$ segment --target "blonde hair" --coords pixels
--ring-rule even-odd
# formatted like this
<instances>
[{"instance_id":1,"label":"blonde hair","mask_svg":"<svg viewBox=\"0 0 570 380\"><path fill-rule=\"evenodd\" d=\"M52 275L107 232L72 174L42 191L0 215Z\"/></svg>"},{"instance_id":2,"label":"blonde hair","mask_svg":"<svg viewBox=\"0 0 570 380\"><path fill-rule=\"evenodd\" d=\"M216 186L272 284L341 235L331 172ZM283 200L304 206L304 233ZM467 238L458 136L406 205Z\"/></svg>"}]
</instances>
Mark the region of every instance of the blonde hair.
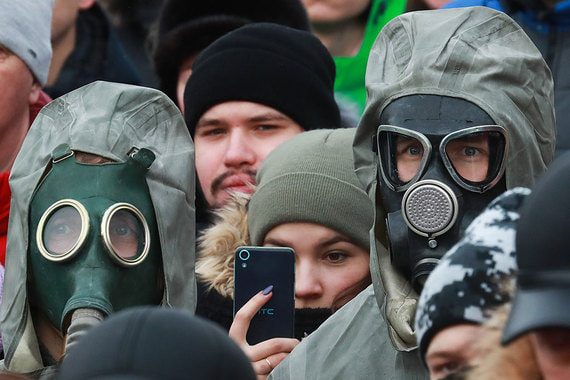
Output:
<instances>
[{"instance_id":1,"label":"blonde hair","mask_svg":"<svg viewBox=\"0 0 570 380\"><path fill-rule=\"evenodd\" d=\"M500 342L501 341L502 331L507 319L511 305L509 303L497 309L492 316L482 327L480 337L476 344L476 350L479 364L468 372L466 379L470 380L493 379L504 379L515 380L519 379L532 380L541 380L542 376L537 362L532 344L528 335L524 335L506 346L502 346Z\"/></svg>"}]
</instances>

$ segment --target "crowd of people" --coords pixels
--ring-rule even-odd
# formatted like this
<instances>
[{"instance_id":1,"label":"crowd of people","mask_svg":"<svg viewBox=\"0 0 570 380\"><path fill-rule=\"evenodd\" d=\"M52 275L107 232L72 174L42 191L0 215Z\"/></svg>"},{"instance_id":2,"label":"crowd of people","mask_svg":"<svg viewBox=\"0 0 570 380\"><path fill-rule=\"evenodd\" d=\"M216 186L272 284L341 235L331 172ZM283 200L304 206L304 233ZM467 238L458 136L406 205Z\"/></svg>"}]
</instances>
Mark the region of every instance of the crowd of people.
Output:
<instances>
[{"instance_id":1,"label":"crowd of people","mask_svg":"<svg viewBox=\"0 0 570 380\"><path fill-rule=\"evenodd\" d=\"M304 0L191 2L180 0L0 0L0 378L91 379L103 378L298 379L562 379L570 377L570 255L563 232L570 223L570 168L568 110L570 71L564 64L568 52L570 1L508 0ZM234 306L234 255L242 246L287 247L295 252L294 329L291 335L248 343L248 331L279 287L267 283L240 309Z\"/></svg>"}]
</instances>

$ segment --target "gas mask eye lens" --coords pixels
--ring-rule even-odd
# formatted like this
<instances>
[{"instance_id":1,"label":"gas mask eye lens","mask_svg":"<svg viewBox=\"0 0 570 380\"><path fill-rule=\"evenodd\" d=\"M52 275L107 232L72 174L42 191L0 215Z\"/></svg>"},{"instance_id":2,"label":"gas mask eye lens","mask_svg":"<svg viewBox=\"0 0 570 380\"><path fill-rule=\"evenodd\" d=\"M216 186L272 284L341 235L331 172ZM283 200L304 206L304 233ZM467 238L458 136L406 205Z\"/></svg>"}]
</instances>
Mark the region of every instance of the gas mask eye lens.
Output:
<instances>
[{"instance_id":1,"label":"gas mask eye lens","mask_svg":"<svg viewBox=\"0 0 570 380\"><path fill-rule=\"evenodd\" d=\"M119 210L111 217L109 228L109 236L114 252L121 257L127 259L136 257L139 250L139 238L144 239L144 230L141 221L129 211L125 210Z\"/></svg>"},{"instance_id":2,"label":"gas mask eye lens","mask_svg":"<svg viewBox=\"0 0 570 380\"><path fill-rule=\"evenodd\" d=\"M405 183L410 181L415 175L418 172L423 154L423 148L420 142L410 137L404 136L397 136L395 141L396 161L396 173L400 182Z\"/></svg>"},{"instance_id":3,"label":"gas mask eye lens","mask_svg":"<svg viewBox=\"0 0 570 380\"><path fill-rule=\"evenodd\" d=\"M485 181L488 177L489 159L490 149L488 139L489 132L480 132L457 138L449 141L446 146L446 153L458 175L464 179L471 182L480 182Z\"/></svg>"},{"instance_id":4,"label":"gas mask eye lens","mask_svg":"<svg viewBox=\"0 0 570 380\"><path fill-rule=\"evenodd\" d=\"M466 129L449 135L442 141L440 149L446 166L451 175L457 183L468 190L482 192L491 187L498 181L503 172L507 145L506 133L500 126L481 126Z\"/></svg>"},{"instance_id":5,"label":"gas mask eye lens","mask_svg":"<svg viewBox=\"0 0 570 380\"><path fill-rule=\"evenodd\" d=\"M148 226L143 215L135 206L125 203L119 203L110 207L105 213L103 217L101 229L104 243L113 260L123 266L131 266L142 262L148 253L150 242L150 234Z\"/></svg>"},{"instance_id":6,"label":"gas mask eye lens","mask_svg":"<svg viewBox=\"0 0 570 380\"><path fill-rule=\"evenodd\" d=\"M36 240L41 254L47 259L51 261L64 261L71 257L81 246L87 235L89 229L88 214L84 207L79 203L70 199L65 199L55 203L45 212L40 220L37 232Z\"/></svg>"},{"instance_id":7,"label":"gas mask eye lens","mask_svg":"<svg viewBox=\"0 0 570 380\"><path fill-rule=\"evenodd\" d=\"M70 206L64 206L53 213L47 222L44 230L43 239L44 244L47 249L52 255L57 256L63 255L72 248L79 238L81 225L81 218L77 210Z\"/></svg>"},{"instance_id":8,"label":"gas mask eye lens","mask_svg":"<svg viewBox=\"0 0 570 380\"><path fill-rule=\"evenodd\" d=\"M410 130L393 126L381 125L378 129L377 140L379 151L379 157L380 165L385 181L396 191L403 191L419 178L424 169L431 150L431 145L425 136Z\"/></svg>"}]
</instances>

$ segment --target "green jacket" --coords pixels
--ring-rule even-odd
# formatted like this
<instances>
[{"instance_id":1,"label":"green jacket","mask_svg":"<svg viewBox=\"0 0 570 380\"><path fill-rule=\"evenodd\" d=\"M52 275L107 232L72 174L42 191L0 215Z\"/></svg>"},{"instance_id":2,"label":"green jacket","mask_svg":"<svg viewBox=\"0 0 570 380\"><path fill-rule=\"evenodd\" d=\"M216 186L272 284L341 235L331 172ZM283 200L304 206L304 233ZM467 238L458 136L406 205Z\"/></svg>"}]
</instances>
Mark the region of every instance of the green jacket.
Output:
<instances>
[{"instance_id":1,"label":"green jacket","mask_svg":"<svg viewBox=\"0 0 570 380\"><path fill-rule=\"evenodd\" d=\"M346 109L353 114L357 122L363 112L366 100L365 77L366 67L370 50L373 44L384 25L393 18L403 13L405 8L406 0L370 0L370 10L361 47L356 55L352 57L334 57L336 67L335 90L335 96L344 109Z\"/></svg>"}]
</instances>

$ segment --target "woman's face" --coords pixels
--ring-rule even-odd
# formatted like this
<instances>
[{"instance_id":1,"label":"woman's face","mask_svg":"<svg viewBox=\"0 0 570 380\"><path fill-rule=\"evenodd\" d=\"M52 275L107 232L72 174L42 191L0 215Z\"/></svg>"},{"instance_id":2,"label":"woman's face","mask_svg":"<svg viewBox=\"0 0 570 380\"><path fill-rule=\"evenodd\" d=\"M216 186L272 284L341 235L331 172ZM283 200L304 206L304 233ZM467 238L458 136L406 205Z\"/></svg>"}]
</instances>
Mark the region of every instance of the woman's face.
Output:
<instances>
[{"instance_id":1,"label":"woman's face","mask_svg":"<svg viewBox=\"0 0 570 380\"><path fill-rule=\"evenodd\" d=\"M476 365L476 352L473 347L479 334L480 326L472 324L459 324L444 329L438 332L432 339L427 349L425 358L429 371L431 380L444 378L454 373L469 367Z\"/></svg>"},{"instance_id":2,"label":"woman's face","mask_svg":"<svg viewBox=\"0 0 570 380\"><path fill-rule=\"evenodd\" d=\"M369 276L369 254L368 250L353 243L345 236L329 228L311 223L285 223L275 227L266 234L263 244L265 246L290 247L294 249L296 255L295 308L330 308L337 297Z\"/></svg>"}]
</instances>

